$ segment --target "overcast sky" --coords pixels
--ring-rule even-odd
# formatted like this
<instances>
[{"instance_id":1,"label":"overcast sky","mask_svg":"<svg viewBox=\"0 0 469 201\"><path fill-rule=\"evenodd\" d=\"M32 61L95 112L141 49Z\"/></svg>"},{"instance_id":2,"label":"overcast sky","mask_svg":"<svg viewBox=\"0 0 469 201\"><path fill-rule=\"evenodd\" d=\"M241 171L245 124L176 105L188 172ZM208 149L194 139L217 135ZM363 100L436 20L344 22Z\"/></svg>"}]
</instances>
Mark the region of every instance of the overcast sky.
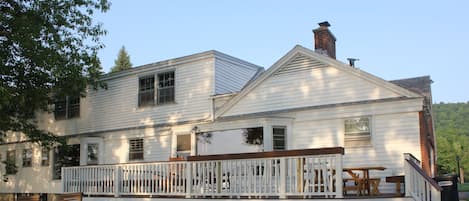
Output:
<instances>
[{"instance_id":1,"label":"overcast sky","mask_svg":"<svg viewBox=\"0 0 469 201\"><path fill-rule=\"evenodd\" d=\"M321 1L305 0L263 1L259 0L231 1L197 0L191 1L167 0L169 1L140 0L138 1L113 1L110 11L96 16L96 20L102 22L109 33L101 39L106 46L99 54L106 73L113 66L119 49L124 45L130 55L132 63L136 66L210 50L217 50L261 66L268 68L297 44L313 49L313 39L312 30L318 27L317 22L329 21L331 30L337 39L336 47L338 60L346 62L346 58L352 57L361 59L355 65L361 69L387 80L399 79L426 75L430 75L433 81L433 102L469 102L469 1L428 1Z\"/></svg>"}]
</instances>

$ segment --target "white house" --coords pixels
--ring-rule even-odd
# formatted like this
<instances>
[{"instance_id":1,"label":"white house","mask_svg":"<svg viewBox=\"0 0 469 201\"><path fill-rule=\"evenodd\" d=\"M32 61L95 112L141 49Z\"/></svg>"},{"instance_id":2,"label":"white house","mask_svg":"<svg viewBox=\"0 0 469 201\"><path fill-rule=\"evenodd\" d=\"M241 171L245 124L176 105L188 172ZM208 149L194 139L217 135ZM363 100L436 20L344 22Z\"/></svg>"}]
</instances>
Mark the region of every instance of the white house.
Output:
<instances>
[{"instance_id":1,"label":"white house","mask_svg":"<svg viewBox=\"0 0 469 201\"><path fill-rule=\"evenodd\" d=\"M29 142L20 134L13 134L0 147L1 160L13 160L19 170L15 173L7 172L4 164L0 169L4 179L0 184L0 200L21 196L41 194L51 201L58 194L78 192L89 195L88 200L108 200L114 197L133 199L137 196L157 199L208 198L297 198L344 198L343 190L352 190L367 194L394 195L387 198L395 200L425 198L432 201L439 196L439 189L427 178L435 174L435 147L431 111L430 77L424 77L387 81L335 59L335 38L328 28L330 24L323 22L315 31L315 51L298 45L265 71L261 67L217 51L210 51L149 64L124 71L105 75L102 79L108 86L107 90L89 90L86 98L63 97L54 104L55 113L38 112L37 122L40 128L51 131L67 139L68 149L57 148L49 151ZM357 167L383 167L379 170L371 170L363 187L345 182L351 175L345 170ZM405 175L405 197L395 197L396 185L385 181L387 176ZM359 177L365 177L363 172L352 171Z\"/></svg>"}]
</instances>

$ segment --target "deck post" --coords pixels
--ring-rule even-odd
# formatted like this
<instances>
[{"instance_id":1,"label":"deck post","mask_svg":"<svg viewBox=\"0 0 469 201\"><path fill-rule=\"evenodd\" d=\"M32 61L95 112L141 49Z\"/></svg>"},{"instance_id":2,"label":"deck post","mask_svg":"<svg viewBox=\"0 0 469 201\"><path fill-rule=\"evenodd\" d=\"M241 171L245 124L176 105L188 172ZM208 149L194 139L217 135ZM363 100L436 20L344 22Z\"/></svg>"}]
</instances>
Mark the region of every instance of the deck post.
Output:
<instances>
[{"instance_id":1,"label":"deck post","mask_svg":"<svg viewBox=\"0 0 469 201\"><path fill-rule=\"evenodd\" d=\"M343 198L343 177L342 173L343 171L343 167L342 154L336 154L336 169L335 178L336 178L335 182L336 194L336 198Z\"/></svg>"},{"instance_id":2,"label":"deck post","mask_svg":"<svg viewBox=\"0 0 469 201\"><path fill-rule=\"evenodd\" d=\"M185 177L186 183L186 193L185 198L191 198L191 192L193 179L192 178L192 162L187 162L185 163L186 179Z\"/></svg>"},{"instance_id":3,"label":"deck post","mask_svg":"<svg viewBox=\"0 0 469 201\"><path fill-rule=\"evenodd\" d=\"M405 182L404 184L405 188L405 196L407 197L411 196L411 190L412 186L410 182L411 182L411 177L413 177L413 175L411 175L410 167L407 161L404 161L404 172L405 178L404 176Z\"/></svg>"},{"instance_id":4,"label":"deck post","mask_svg":"<svg viewBox=\"0 0 469 201\"><path fill-rule=\"evenodd\" d=\"M280 181L279 198L282 199L286 199L287 175L287 169L286 158L282 157L281 159L280 157L280 165L279 163L280 169Z\"/></svg>"},{"instance_id":5,"label":"deck post","mask_svg":"<svg viewBox=\"0 0 469 201\"><path fill-rule=\"evenodd\" d=\"M114 182L113 180L114 186L114 197L119 197L119 195L120 187L119 189L121 179L120 168L120 166L115 166L114 169Z\"/></svg>"}]
</instances>

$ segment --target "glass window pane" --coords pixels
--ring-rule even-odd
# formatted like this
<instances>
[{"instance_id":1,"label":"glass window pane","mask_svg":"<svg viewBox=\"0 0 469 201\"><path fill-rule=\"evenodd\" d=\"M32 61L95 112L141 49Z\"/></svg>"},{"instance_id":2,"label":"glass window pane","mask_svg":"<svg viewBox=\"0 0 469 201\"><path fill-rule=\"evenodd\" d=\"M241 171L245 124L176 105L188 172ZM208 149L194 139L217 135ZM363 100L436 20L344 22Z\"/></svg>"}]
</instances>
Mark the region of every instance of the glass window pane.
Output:
<instances>
[{"instance_id":1,"label":"glass window pane","mask_svg":"<svg viewBox=\"0 0 469 201\"><path fill-rule=\"evenodd\" d=\"M47 148L43 148L41 152L41 165L44 166L49 166L49 149Z\"/></svg>"},{"instance_id":2,"label":"glass window pane","mask_svg":"<svg viewBox=\"0 0 469 201\"><path fill-rule=\"evenodd\" d=\"M191 149L191 135L189 134L185 134L187 135L178 135L177 138L177 151L190 151Z\"/></svg>"},{"instance_id":3,"label":"glass window pane","mask_svg":"<svg viewBox=\"0 0 469 201\"><path fill-rule=\"evenodd\" d=\"M251 128L237 129L217 131L201 133L197 133L197 147L196 145L198 155L228 154L235 153L240 153L259 152L263 151L263 127L257 127L255 128Z\"/></svg>"},{"instance_id":4,"label":"glass window pane","mask_svg":"<svg viewBox=\"0 0 469 201\"><path fill-rule=\"evenodd\" d=\"M24 149L23 152L23 167L31 167L32 165L32 150L30 149Z\"/></svg>"},{"instance_id":5,"label":"glass window pane","mask_svg":"<svg viewBox=\"0 0 469 201\"><path fill-rule=\"evenodd\" d=\"M140 139L130 139L129 142L129 159L130 161L135 160L143 160L144 158L144 143L142 138L138 138Z\"/></svg>"},{"instance_id":6,"label":"glass window pane","mask_svg":"<svg viewBox=\"0 0 469 201\"><path fill-rule=\"evenodd\" d=\"M273 150L285 150L285 139L286 131L285 127L273 127Z\"/></svg>"},{"instance_id":7,"label":"glass window pane","mask_svg":"<svg viewBox=\"0 0 469 201\"><path fill-rule=\"evenodd\" d=\"M90 165L94 165L98 164L99 144L87 144L87 164Z\"/></svg>"}]
</instances>

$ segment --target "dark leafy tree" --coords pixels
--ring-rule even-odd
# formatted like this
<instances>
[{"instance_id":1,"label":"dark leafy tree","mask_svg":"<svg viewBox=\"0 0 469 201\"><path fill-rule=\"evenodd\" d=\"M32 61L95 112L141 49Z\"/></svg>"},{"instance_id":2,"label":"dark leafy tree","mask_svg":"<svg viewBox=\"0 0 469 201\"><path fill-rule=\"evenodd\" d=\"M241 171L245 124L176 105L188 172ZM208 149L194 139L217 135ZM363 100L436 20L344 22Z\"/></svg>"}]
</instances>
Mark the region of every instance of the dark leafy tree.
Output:
<instances>
[{"instance_id":1,"label":"dark leafy tree","mask_svg":"<svg viewBox=\"0 0 469 201\"><path fill-rule=\"evenodd\" d=\"M101 24L94 23L92 16L95 11L106 12L111 5L105 0L73 0L51 1L21 0L1 0L0 5L0 128L1 139L11 132L23 132L30 140L46 145L58 141L57 136L52 133L39 129L35 121L35 113L39 111L48 111L50 104L56 96L79 95L84 96L87 87L97 89L105 85L98 80L102 72L96 51L104 47L99 38L106 33Z\"/></svg>"},{"instance_id":2,"label":"dark leafy tree","mask_svg":"<svg viewBox=\"0 0 469 201\"><path fill-rule=\"evenodd\" d=\"M466 174L466 178L469 177L469 107L469 103L442 103L432 105L435 118L435 125L437 140L437 152L438 160L437 158L438 169L440 174L449 173L457 173L457 163L456 156L459 156L460 160L460 164Z\"/></svg>"},{"instance_id":3,"label":"dark leafy tree","mask_svg":"<svg viewBox=\"0 0 469 201\"><path fill-rule=\"evenodd\" d=\"M132 66L132 64L130 60L130 57L126 50L124 46L123 45L118 54L118 58L115 61L115 65L111 70L111 72L118 72L123 70L130 69Z\"/></svg>"}]
</instances>

